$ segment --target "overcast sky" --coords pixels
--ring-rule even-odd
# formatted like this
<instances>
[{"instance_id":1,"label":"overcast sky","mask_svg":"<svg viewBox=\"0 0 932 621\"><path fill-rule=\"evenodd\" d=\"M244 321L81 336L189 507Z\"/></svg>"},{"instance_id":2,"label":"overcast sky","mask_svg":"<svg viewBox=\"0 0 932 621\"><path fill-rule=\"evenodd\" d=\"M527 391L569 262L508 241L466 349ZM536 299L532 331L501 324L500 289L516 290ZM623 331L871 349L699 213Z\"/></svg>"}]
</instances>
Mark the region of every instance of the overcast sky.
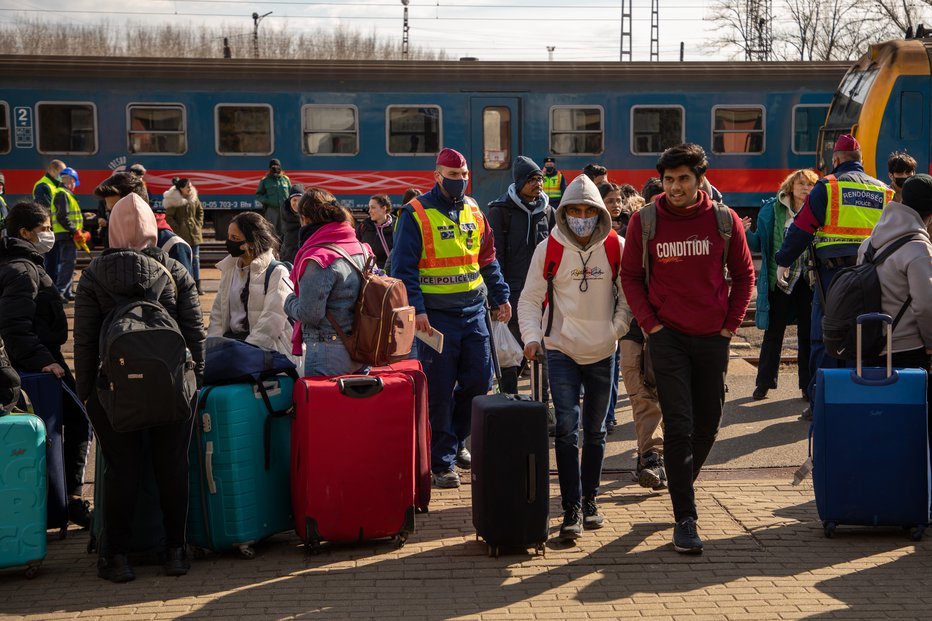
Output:
<instances>
[{"instance_id":1,"label":"overcast sky","mask_svg":"<svg viewBox=\"0 0 932 621\"><path fill-rule=\"evenodd\" d=\"M547 46L555 46L554 60L619 60L621 0L581 0L577 3L555 0L409 0L410 45L445 51L451 59L469 55L485 60L547 60ZM145 0L138 2L119 0L0 0L0 21L9 21L16 16L49 19L58 11L58 18L76 22L107 20L172 21L181 18L196 23L252 28L252 12L271 13L259 27L284 27L312 30L319 27L330 28L339 24L401 40L403 8L401 0L333 0L326 2L293 0L281 2L265 0ZM714 25L704 20L708 3L700 0L660 0L660 60L678 60L680 41L686 42L686 60L727 59L728 54L710 54L701 47ZM633 0L633 60L649 61L651 0Z\"/></svg>"}]
</instances>

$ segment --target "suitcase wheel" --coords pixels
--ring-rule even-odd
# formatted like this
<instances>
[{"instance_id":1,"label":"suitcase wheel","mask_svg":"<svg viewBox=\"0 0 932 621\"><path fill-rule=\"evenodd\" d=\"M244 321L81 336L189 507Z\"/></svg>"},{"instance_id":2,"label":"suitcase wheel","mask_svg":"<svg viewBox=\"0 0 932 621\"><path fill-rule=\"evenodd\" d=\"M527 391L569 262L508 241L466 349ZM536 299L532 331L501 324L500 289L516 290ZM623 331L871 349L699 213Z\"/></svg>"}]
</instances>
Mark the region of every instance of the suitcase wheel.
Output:
<instances>
[{"instance_id":1,"label":"suitcase wheel","mask_svg":"<svg viewBox=\"0 0 932 621\"><path fill-rule=\"evenodd\" d=\"M917 525L911 532L911 541L918 541L922 540L926 526L924 525Z\"/></svg>"},{"instance_id":2,"label":"suitcase wheel","mask_svg":"<svg viewBox=\"0 0 932 621\"><path fill-rule=\"evenodd\" d=\"M823 522L823 528L824 534L826 538L832 538L837 527L837 523L831 521Z\"/></svg>"},{"instance_id":3,"label":"suitcase wheel","mask_svg":"<svg viewBox=\"0 0 932 621\"><path fill-rule=\"evenodd\" d=\"M500 550L499 546L490 544L488 546L488 556L494 558L498 558L499 556Z\"/></svg>"},{"instance_id":4,"label":"suitcase wheel","mask_svg":"<svg viewBox=\"0 0 932 621\"><path fill-rule=\"evenodd\" d=\"M536 554L545 557L546 555L546 547L544 543L540 543L535 546L535 550Z\"/></svg>"},{"instance_id":5,"label":"suitcase wheel","mask_svg":"<svg viewBox=\"0 0 932 621\"><path fill-rule=\"evenodd\" d=\"M199 546L195 546L191 545L190 548L192 555L194 559L204 559L207 555L207 551L203 548Z\"/></svg>"},{"instance_id":6,"label":"suitcase wheel","mask_svg":"<svg viewBox=\"0 0 932 621\"><path fill-rule=\"evenodd\" d=\"M250 560L254 559L256 557L256 553L254 548L247 544L243 544L238 547L238 551L240 555L243 559Z\"/></svg>"},{"instance_id":7,"label":"suitcase wheel","mask_svg":"<svg viewBox=\"0 0 932 621\"><path fill-rule=\"evenodd\" d=\"M41 561L34 563L29 565L25 571L25 576L27 579L31 579L35 578L38 574L41 565Z\"/></svg>"}]
</instances>

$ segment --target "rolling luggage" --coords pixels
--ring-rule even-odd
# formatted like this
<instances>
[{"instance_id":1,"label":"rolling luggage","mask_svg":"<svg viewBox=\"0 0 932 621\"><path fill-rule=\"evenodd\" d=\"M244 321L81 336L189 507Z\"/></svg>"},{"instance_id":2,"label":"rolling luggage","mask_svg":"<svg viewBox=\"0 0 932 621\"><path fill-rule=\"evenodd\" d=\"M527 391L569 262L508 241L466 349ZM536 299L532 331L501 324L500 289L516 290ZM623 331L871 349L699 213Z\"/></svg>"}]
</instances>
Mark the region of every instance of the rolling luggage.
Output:
<instances>
[{"instance_id":1,"label":"rolling luggage","mask_svg":"<svg viewBox=\"0 0 932 621\"><path fill-rule=\"evenodd\" d=\"M477 534L488 544L490 556L497 556L502 548L533 548L543 555L549 528L549 447L547 406L539 400L540 364L534 361L532 371L532 397L498 394L473 398L471 435L472 457L471 477L472 485L472 515Z\"/></svg>"},{"instance_id":2,"label":"rolling luggage","mask_svg":"<svg viewBox=\"0 0 932 621\"><path fill-rule=\"evenodd\" d=\"M190 450L190 497L186 537L191 545L216 551L237 549L244 558L251 559L256 555L251 545L279 532L290 530L293 524L289 485L292 400L294 380L286 375L278 375L251 383L242 383L204 387L201 392Z\"/></svg>"},{"instance_id":3,"label":"rolling luggage","mask_svg":"<svg viewBox=\"0 0 932 621\"><path fill-rule=\"evenodd\" d=\"M914 540L921 538L930 518L930 472L927 407L927 371L920 369L892 369L891 354L892 339L889 315L870 313L857 318L857 369L818 369L811 433L811 451L813 463L813 483L818 513L827 537L831 537L839 524L879 526L898 526L911 529ZM861 326L864 321L884 321L887 326L887 368L861 368ZM892 477L889 470L891 456L895 456L896 475Z\"/></svg>"},{"instance_id":4,"label":"rolling luggage","mask_svg":"<svg viewBox=\"0 0 932 621\"><path fill-rule=\"evenodd\" d=\"M0 415L0 523L4 533L0 540L0 567L5 568L26 566L25 574L27 578L35 577L46 554L47 503L46 440L46 429L41 419L31 414Z\"/></svg>"},{"instance_id":5,"label":"rolling luggage","mask_svg":"<svg viewBox=\"0 0 932 621\"><path fill-rule=\"evenodd\" d=\"M67 531L68 521L67 493L65 477L63 443L63 413L61 381L51 373L33 372L20 373L22 389L28 396L32 404L34 413L45 422L47 442L46 457L46 469L48 478L47 527L60 529L60 536L64 537Z\"/></svg>"},{"instance_id":6,"label":"rolling luggage","mask_svg":"<svg viewBox=\"0 0 932 621\"><path fill-rule=\"evenodd\" d=\"M431 431L429 419L429 406L427 380L419 359L407 359L387 366L370 369L370 375L378 375L390 372L402 372L407 374L414 380L415 388L416 447L415 458L415 503L418 513L428 513L431 496L432 485L430 448L431 444Z\"/></svg>"},{"instance_id":7,"label":"rolling luggage","mask_svg":"<svg viewBox=\"0 0 932 621\"><path fill-rule=\"evenodd\" d=\"M394 537L401 546L414 529L415 501L415 382L408 373L395 372L370 376L314 377L299 379L294 391L296 414L292 427L291 482L295 529L300 539L313 551L319 550L321 541L348 542Z\"/></svg>"}]
</instances>

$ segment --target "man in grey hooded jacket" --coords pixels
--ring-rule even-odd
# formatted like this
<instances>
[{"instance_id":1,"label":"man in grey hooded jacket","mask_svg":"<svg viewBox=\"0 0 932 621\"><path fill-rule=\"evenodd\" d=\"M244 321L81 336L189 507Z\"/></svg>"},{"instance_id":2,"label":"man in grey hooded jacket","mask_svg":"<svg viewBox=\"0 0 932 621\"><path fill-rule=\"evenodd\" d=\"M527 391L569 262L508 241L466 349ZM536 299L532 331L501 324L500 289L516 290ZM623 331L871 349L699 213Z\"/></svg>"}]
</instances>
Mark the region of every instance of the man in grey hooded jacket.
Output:
<instances>
[{"instance_id":1,"label":"man in grey hooded jacket","mask_svg":"<svg viewBox=\"0 0 932 621\"><path fill-rule=\"evenodd\" d=\"M887 204L870 237L862 243L858 251L858 263L863 262L868 245L873 246L878 255L892 242L906 236L912 236L912 240L903 245L876 267L881 287L881 311L895 318L905 303L909 302L893 332L893 366L930 369L930 354L932 350L932 247L928 227L932 221L932 176L921 174L906 179L901 191L901 202L893 201Z\"/></svg>"},{"instance_id":2,"label":"man in grey hooded jacket","mask_svg":"<svg viewBox=\"0 0 932 621\"><path fill-rule=\"evenodd\" d=\"M514 183L510 185L507 191L488 205L489 222L493 232L495 251L503 275L510 289L510 302L516 309L536 246L548 236L553 224L553 211L549 205L549 198L543 191L543 176L541 170L533 160L524 156L518 156L512 165ZM504 367L502 371L502 391L511 394L517 393L519 367ZM509 328L520 344L521 339L516 312L509 323ZM548 402L547 384L545 379L542 383L542 401Z\"/></svg>"}]
</instances>

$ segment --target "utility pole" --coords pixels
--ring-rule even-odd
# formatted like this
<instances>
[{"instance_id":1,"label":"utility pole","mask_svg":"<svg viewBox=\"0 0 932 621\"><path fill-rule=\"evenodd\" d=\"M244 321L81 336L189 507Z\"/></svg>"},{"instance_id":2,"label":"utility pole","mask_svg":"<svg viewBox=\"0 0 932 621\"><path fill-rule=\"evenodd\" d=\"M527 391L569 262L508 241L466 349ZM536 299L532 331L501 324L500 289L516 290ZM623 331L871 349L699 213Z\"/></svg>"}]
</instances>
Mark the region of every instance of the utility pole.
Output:
<instances>
[{"instance_id":1,"label":"utility pole","mask_svg":"<svg viewBox=\"0 0 932 621\"><path fill-rule=\"evenodd\" d=\"M410 0L400 0L404 7L403 18L403 29L402 52L402 56L403 60L408 60L409 38L408 4Z\"/></svg>"},{"instance_id":2,"label":"utility pole","mask_svg":"<svg viewBox=\"0 0 932 621\"><path fill-rule=\"evenodd\" d=\"M546 48L548 52L548 57L549 55L548 61L553 61L553 54L555 50L555 46L547 46Z\"/></svg>"},{"instance_id":3,"label":"utility pole","mask_svg":"<svg viewBox=\"0 0 932 621\"><path fill-rule=\"evenodd\" d=\"M746 61L770 61L772 57L772 29L773 13L772 0L746 0L745 23L745 31L747 39L746 56Z\"/></svg>"},{"instance_id":4,"label":"utility pole","mask_svg":"<svg viewBox=\"0 0 932 621\"><path fill-rule=\"evenodd\" d=\"M659 61L659 0L652 0L651 5L651 32L650 55L650 61L653 62Z\"/></svg>"},{"instance_id":5,"label":"utility pole","mask_svg":"<svg viewBox=\"0 0 932 621\"><path fill-rule=\"evenodd\" d=\"M620 59L623 62L627 60L628 62L632 61L632 0L622 0L621 15Z\"/></svg>"},{"instance_id":6,"label":"utility pole","mask_svg":"<svg viewBox=\"0 0 932 621\"><path fill-rule=\"evenodd\" d=\"M260 16L256 11L252 15L254 22L254 34L253 38L254 48L254 58L258 59L260 57L259 52L259 46L258 33L259 23L267 16L272 14L272 11L269 12Z\"/></svg>"}]
</instances>

